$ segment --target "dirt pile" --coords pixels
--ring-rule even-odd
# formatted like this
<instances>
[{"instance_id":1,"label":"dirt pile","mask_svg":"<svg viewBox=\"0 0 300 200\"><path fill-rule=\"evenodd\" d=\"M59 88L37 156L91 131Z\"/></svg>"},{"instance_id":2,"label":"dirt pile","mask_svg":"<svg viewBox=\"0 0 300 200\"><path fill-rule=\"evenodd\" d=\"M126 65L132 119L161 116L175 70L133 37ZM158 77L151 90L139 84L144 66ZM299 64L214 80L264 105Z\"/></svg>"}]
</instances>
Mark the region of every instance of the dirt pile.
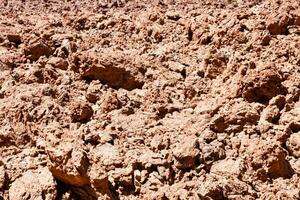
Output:
<instances>
[{"instance_id":1,"label":"dirt pile","mask_svg":"<svg viewBox=\"0 0 300 200\"><path fill-rule=\"evenodd\" d=\"M66 200L84 199L88 200L101 199L248 199L300 199L300 2L291 0L251 0L246 2L237 0L174 1L168 0L146 1L117 0L107 1L39 1L3 0L0 12L0 199L23 200L27 199Z\"/></svg>"}]
</instances>

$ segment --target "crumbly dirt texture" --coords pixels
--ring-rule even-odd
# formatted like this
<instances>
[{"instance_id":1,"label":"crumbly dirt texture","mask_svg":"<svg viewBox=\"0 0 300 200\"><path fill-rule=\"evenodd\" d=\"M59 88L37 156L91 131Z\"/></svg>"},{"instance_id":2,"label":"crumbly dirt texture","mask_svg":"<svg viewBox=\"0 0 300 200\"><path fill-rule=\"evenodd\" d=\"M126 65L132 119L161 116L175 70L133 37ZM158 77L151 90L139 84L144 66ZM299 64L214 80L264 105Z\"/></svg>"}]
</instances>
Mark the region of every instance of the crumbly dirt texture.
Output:
<instances>
[{"instance_id":1,"label":"crumbly dirt texture","mask_svg":"<svg viewBox=\"0 0 300 200\"><path fill-rule=\"evenodd\" d=\"M232 200L271 200L275 199L296 200L300 198L300 1L296 0L138 0L65 0L0 0L0 200L102 200L132 199L165 200L169 199Z\"/></svg>"}]
</instances>

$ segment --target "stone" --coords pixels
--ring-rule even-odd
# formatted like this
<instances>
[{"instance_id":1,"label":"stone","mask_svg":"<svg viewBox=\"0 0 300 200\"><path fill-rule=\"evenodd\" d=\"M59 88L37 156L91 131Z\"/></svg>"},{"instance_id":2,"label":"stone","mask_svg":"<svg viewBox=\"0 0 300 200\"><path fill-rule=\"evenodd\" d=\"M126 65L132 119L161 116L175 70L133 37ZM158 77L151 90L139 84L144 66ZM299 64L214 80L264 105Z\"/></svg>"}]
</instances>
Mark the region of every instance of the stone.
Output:
<instances>
[{"instance_id":1,"label":"stone","mask_svg":"<svg viewBox=\"0 0 300 200\"><path fill-rule=\"evenodd\" d=\"M91 167L89 173L88 173L90 180L92 188L94 189L97 196L101 196L102 194L102 198L104 196L111 197L112 195L109 186L109 182L108 175L102 167L102 165L98 163L94 163Z\"/></svg>"},{"instance_id":2,"label":"stone","mask_svg":"<svg viewBox=\"0 0 300 200\"><path fill-rule=\"evenodd\" d=\"M20 177L14 181L9 189L9 199L16 200L26 200L30 199L39 200L55 200L57 196L57 192L56 189L57 185L50 171L45 167L46 168L40 168L36 170L31 170L26 172Z\"/></svg>"},{"instance_id":3,"label":"stone","mask_svg":"<svg viewBox=\"0 0 300 200\"><path fill-rule=\"evenodd\" d=\"M141 88L144 84L143 75L138 68L139 66L134 67L136 65L130 56L127 55L122 52L116 51L111 52L104 52L102 53L88 52L83 55L79 58L83 64L80 68L80 74L83 79L94 80L98 80L112 88L117 89L122 88L128 90L132 90L137 88Z\"/></svg>"},{"instance_id":4,"label":"stone","mask_svg":"<svg viewBox=\"0 0 300 200\"><path fill-rule=\"evenodd\" d=\"M119 149L115 146L111 144L107 143L106 143L102 145L100 144L96 146L96 147L91 150L91 156L94 162L95 161L100 162L101 164L105 166L118 165L122 162L120 153Z\"/></svg>"},{"instance_id":5,"label":"stone","mask_svg":"<svg viewBox=\"0 0 300 200\"><path fill-rule=\"evenodd\" d=\"M117 168L109 173L110 179L111 180L112 180L114 186L117 182L121 187L122 185L122 189L129 190L129 188L133 188L134 186L134 182L133 177L134 179L133 168L130 166L129 166L125 168Z\"/></svg>"},{"instance_id":6,"label":"stone","mask_svg":"<svg viewBox=\"0 0 300 200\"><path fill-rule=\"evenodd\" d=\"M173 151L173 154L175 158L175 166L180 169L185 169L194 167L196 163L197 158L200 152L200 151L198 148L198 143L196 139L192 137L187 137L181 142L177 144Z\"/></svg>"},{"instance_id":7,"label":"stone","mask_svg":"<svg viewBox=\"0 0 300 200\"><path fill-rule=\"evenodd\" d=\"M180 13L179 13L175 11L168 11L166 14L166 15L168 19L177 21L178 20L181 18Z\"/></svg>"},{"instance_id":8,"label":"stone","mask_svg":"<svg viewBox=\"0 0 300 200\"><path fill-rule=\"evenodd\" d=\"M215 174L224 175L238 176L242 173L243 169L242 161L239 159L237 160L230 158L222 160L221 160L214 163L211 167L210 172Z\"/></svg>"},{"instance_id":9,"label":"stone","mask_svg":"<svg viewBox=\"0 0 300 200\"><path fill-rule=\"evenodd\" d=\"M278 119L280 115L280 111L278 107L274 105L272 106L267 106L262 112L260 118L259 124L264 124L264 122L274 123Z\"/></svg>"},{"instance_id":10,"label":"stone","mask_svg":"<svg viewBox=\"0 0 300 200\"><path fill-rule=\"evenodd\" d=\"M41 40L39 41L35 41L31 43L25 47L24 52L27 58L31 60L32 61L36 61L42 56L44 56L49 57L53 52L52 48L43 41Z\"/></svg>"},{"instance_id":11,"label":"stone","mask_svg":"<svg viewBox=\"0 0 300 200\"><path fill-rule=\"evenodd\" d=\"M293 132L297 132L300 131L300 101L298 101L290 111L286 112L285 112L281 115L279 120L279 124L284 125L289 125Z\"/></svg>"},{"instance_id":12,"label":"stone","mask_svg":"<svg viewBox=\"0 0 300 200\"><path fill-rule=\"evenodd\" d=\"M47 63L51 65L52 67L64 70L67 70L68 69L68 65L69 65L67 60L64 59L59 57L51 57L48 61Z\"/></svg>"},{"instance_id":13,"label":"stone","mask_svg":"<svg viewBox=\"0 0 300 200\"><path fill-rule=\"evenodd\" d=\"M274 35L285 34L289 33L287 27L289 22L289 17L286 15L281 16L279 15L271 15L267 20L266 25L267 23L267 28L270 33Z\"/></svg>"},{"instance_id":14,"label":"stone","mask_svg":"<svg viewBox=\"0 0 300 200\"><path fill-rule=\"evenodd\" d=\"M85 96L88 101L92 103L96 103L96 102L101 99L99 98L101 97L103 92L101 91L102 87L102 84L97 81L92 81L88 88Z\"/></svg>"},{"instance_id":15,"label":"stone","mask_svg":"<svg viewBox=\"0 0 300 200\"><path fill-rule=\"evenodd\" d=\"M122 108L120 107L122 106L117 94L114 92L109 92L104 95L101 103L101 107L102 111L107 112L113 111L114 110Z\"/></svg>"},{"instance_id":16,"label":"stone","mask_svg":"<svg viewBox=\"0 0 300 200\"><path fill-rule=\"evenodd\" d=\"M287 160L287 154L285 150L280 146L280 143L273 141L265 141L249 140L246 145L247 145L246 149L245 164L246 167L250 176L254 177L260 180L265 181L269 178L278 178L280 177L285 178L289 178L294 174L293 170L291 166ZM244 149L243 146L240 150Z\"/></svg>"},{"instance_id":17,"label":"stone","mask_svg":"<svg viewBox=\"0 0 300 200\"><path fill-rule=\"evenodd\" d=\"M72 122L85 122L89 120L93 115L93 111L92 107L88 104L83 102L75 102L71 104L70 113L70 115Z\"/></svg>"},{"instance_id":18,"label":"stone","mask_svg":"<svg viewBox=\"0 0 300 200\"><path fill-rule=\"evenodd\" d=\"M252 125L256 125L259 120L260 116L260 114L261 106L253 102L253 103L246 102L241 99L237 99L229 102L224 106L220 108L218 113L213 117L210 123L210 129L216 133L220 133L227 132L225 133L239 132L246 126Z\"/></svg>"},{"instance_id":19,"label":"stone","mask_svg":"<svg viewBox=\"0 0 300 200\"><path fill-rule=\"evenodd\" d=\"M51 172L55 178L61 181L70 185L76 186L78 187L88 185L90 181L87 175L87 171L89 166L89 161L86 152L77 148L73 148L72 144L68 143L64 143L64 144L55 148L49 148L47 151L49 159L48 163L48 167Z\"/></svg>"},{"instance_id":20,"label":"stone","mask_svg":"<svg viewBox=\"0 0 300 200\"><path fill-rule=\"evenodd\" d=\"M300 132L296 132L298 133L291 134L290 138L288 139L287 144L288 149L291 153L294 156L298 158L300 157Z\"/></svg>"},{"instance_id":21,"label":"stone","mask_svg":"<svg viewBox=\"0 0 300 200\"><path fill-rule=\"evenodd\" d=\"M7 39L11 42L15 43L16 44L20 44L21 42L21 36L18 34L14 33L10 33L8 34L7 35Z\"/></svg>"},{"instance_id":22,"label":"stone","mask_svg":"<svg viewBox=\"0 0 300 200\"><path fill-rule=\"evenodd\" d=\"M257 67L256 69L250 70L249 71L242 80L240 91L242 91L240 93L243 98L249 102L253 102L266 103L274 97L278 95L283 95L287 93L287 89L282 85L283 79L281 72L272 64L264 64L264 66Z\"/></svg>"}]
</instances>

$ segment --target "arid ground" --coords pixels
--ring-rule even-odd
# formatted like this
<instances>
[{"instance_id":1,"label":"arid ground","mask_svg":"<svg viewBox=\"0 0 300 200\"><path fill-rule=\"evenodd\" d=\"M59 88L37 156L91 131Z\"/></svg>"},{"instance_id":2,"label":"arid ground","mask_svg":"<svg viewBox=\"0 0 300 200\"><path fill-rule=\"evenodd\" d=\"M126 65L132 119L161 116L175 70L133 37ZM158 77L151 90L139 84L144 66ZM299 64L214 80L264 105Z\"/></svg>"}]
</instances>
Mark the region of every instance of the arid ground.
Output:
<instances>
[{"instance_id":1,"label":"arid ground","mask_svg":"<svg viewBox=\"0 0 300 200\"><path fill-rule=\"evenodd\" d=\"M0 0L0 200L7 200L169 200L300 200L300 0L294 0L103 0Z\"/></svg>"}]
</instances>

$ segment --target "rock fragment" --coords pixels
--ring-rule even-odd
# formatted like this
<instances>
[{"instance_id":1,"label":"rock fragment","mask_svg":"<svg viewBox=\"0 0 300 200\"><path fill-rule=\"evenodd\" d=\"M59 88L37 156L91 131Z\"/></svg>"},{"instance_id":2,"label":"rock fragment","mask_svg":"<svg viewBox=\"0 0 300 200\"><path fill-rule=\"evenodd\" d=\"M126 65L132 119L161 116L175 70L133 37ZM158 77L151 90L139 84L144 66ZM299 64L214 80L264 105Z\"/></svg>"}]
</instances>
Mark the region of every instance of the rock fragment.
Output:
<instances>
[{"instance_id":1,"label":"rock fragment","mask_svg":"<svg viewBox=\"0 0 300 200\"><path fill-rule=\"evenodd\" d=\"M181 18L180 13L179 13L175 11L168 11L166 14L166 15L168 19L177 21L178 20Z\"/></svg>"},{"instance_id":2,"label":"rock fragment","mask_svg":"<svg viewBox=\"0 0 300 200\"><path fill-rule=\"evenodd\" d=\"M281 114L281 110L282 110L286 102L285 96L281 95L279 95L273 98L269 101L269 105L261 112L260 120L259 121L259 125L267 125L270 123L277 124Z\"/></svg>"},{"instance_id":3,"label":"rock fragment","mask_svg":"<svg viewBox=\"0 0 300 200\"><path fill-rule=\"evenodd\" d=\"M256 196L255 192L251 187L251 186L235 177L226 176L212 175L210 174L205 177L206 180L205 180L204 184L200 184L198 189L197 192L199 197L200 195L200 199L214 199L219 200L224 199L224 195L230 199L252 200L254 200L255 194Z\"/></svg>"},{"instance_id":4,"label":"rock fragment","mask_svg":"<svg viewBox=\"0 0 300 200\"><path fill-rule=\"evenodd\" d=\"M263 141L259 142L253 139L248 145L246 153L246 167L251 175L250 176L254 177L259 180L265 181L269 178L280 178L278 177L286 178L290 178L294 173L287 159L287 154L284 149L280 147L280 144L273 141Z\"/></svg>"},{"instance_id":5,"label":"rock fragment","mask_svg":"<svg viewBox=\"0 0 300 200\"><path fill-rule=\"evenodd\" d=\"M186 137L183 142L178 143L173 151L173 154L175 158L175 166L180 169L184 169L191 168L195 165L200 152L198 148L198 144L199 145L196 139L194 138Z\"/></svg>"},{"instance_id":6,"label":"rock fragment","mask_svg":"<svg viewBox=\"0 0 300 200\"><path fill-rule=\"evenodd\" d=\"M279 124L284 125L289 125L293 132L297 132L300 131L300 101L294 104L296 105L290 111L282 113L279 120Z\"/></svg>"},{"instance_id":7,"label":"rock fragment","mask_svg":"<svg viewBox=\"0 0 300 200\"><path fill-rule=\"evenodd\" d=\"M100 83L96 81L92 81L92 82L89 86L88 88L85 96L88 101L92 103L96 103L96 102L101 99L100 98L103 92L101 91L103 88L101 83L100 85Z\"/></svg>"},{"instance_id":8,"label":"rock fragment","mask_svg":"<svg viewBox=\"0 0 300 200\"><path fill-rule=\"evenodd\" d=\"M239 159L237 160L229 158L230 159L226 159L215 162L212 166L210 170L211 173L222 175L230 175L238 177L243 171L243 164L241 160Z\"/></svg>"},{"instance_id":9,"label":"rock fragment","mask_svg":"<svg viewBox=\"0 0 300 200\"><path fill-rule=\"evenodd\" d=\"M212 51L214 52L209 52L206 56L203 62L204 70L204 77L207 78L213 79L220 75L226 68L228 62L228 58L224 55L222 53L216 52Z\"/></svg>"},{"instance_id":10,"label":"rock fragment","mask_svg":"<svg viewBox=\"0 0 300 200\"><path fill-rule=\"evenodd\" d=\"M170 142L169 138L165 137L162 135L155 135L152 140L150 144L153 149L156 150L160 150L164 149L169 148L170 144Z\"/></svg>"},{"instance_id":11,"label":"rock fragment","mask_svg":"<svg viewBox=\"0 0 300 200\"><path fill-rule=\"evenodd\" d=\"M41 40L39 41L34 41L30 43L25 47L24 52L27 58L31 60L32 61L36 61L42 56L44 56L49 57L53 52L52 48L43 41Z\"/></svg>"},{"instance_id":12,"label":"rock fragment","mask_svg":"<svg viewBox=\"0 0 300 200\"><path fill-rule=\"evenodd\" d=\"M101 106L100 106L102 110L102 111L107 112L114 111L112 110L120 109L122 105L119 99L117 94L114 92L108 92L107 94L103 95L103 100L102 98Z\"/></svg>"},{"instance_id":13,"label":"rock fragment","mask_svg":"<svg viewBox=\"0 0 300 200\"><path fill-rule=\"evenodd\" d=\"M76 102L71 105L70 111L71 115L70 115L72 122L85 122L89 120L93 115L93 111L92 107L88 104L86 103Z\"/></svg>"},{"instance_id":14,"label":"rock fragment","mask_svg":"<svg viewBox=\"0 0 300 200\"><path fill-rule=\"evenodd\" d=\"M88 174L89 176L92 188L95 190L96 195L101 197L104 199L108 197L112 197L112 194L109 187L109 182L108 175L105 170L102 166L101 163L94 163L91 167Z\"/></svg>"},{"instance_id":15,"label":"rock fragment","mask_svg":"<svg viewBox=\"0 0 300 200\"><path fill-rule=\"evenodd\" d=\"M223 159L226 157L226 153L224 149L224 145L220 142L216 140L215 140L208 144L202 144L200 145L201 155L201 162L208 166L211 166L212 163L218 160Z\"/></svg>"},{"instance_id":16,"label":"rock fragment","mask_svg":"<svg viewBox=\"0 0 300 200\"><path fill-rule=\"evenodd\" d=\"M7 35L7 39L11 42L15 43L16 44L20 44L21 42L21 36L18 34L14 33L10 33L8 34Z\"/></svg>"},{"instance_id":17,"label":"rock fragment","mask_svg":"<svg viewBox=\"0 0 300 200\"><path fill-rule=\"evenodd\" d=\"M67 70L68 68L68 61L62 58L58 57L51 57L48 61L48 65L49 63L52 67L64 70Z\"/></svg>"},{"instance_id":18,"label":"rock fragment","mask_svg":"<svg viewBox=\"0 0 300 200\"><path fill-rule=\"evenodd\" d=\"M111 181L112 185L116 186L118 183L118 186L120 190L125 192L127 191L134 190L133 169L131 166L126 167L128 168L117 168L114 170L110 172L110 177L109 177Z\"/></svg>"},{"instance_id":19,"label":"rock fragment","mask_svg":"<svg viewBox=\"0 0 300 200\"><path fill-rule=\"evenodd\" d=\"M55 149L51 148L47 149L49 158L48 167L55 178L65 183L78 187L88 185L90 181L87 175L88 165L89 167L89 161L85 152L79 149L73 148L71 144L65 144Z\"/></svg>"},{"instance_id":20,"label":"rock fragment","mask_svg":"<svg viewBox=\"0 0 300 200\"><path fill-rule=\"evenodd\" d=\"M261 114L260 123L261 124L265 122L274 123L278 119L280 115L280 111L278 107L273 105L274 106L269 106L265 108Z\"/></svg>"},{"instance_id":21,"label":"rock fragment","mask_svg":"<svg viewBox=\"0 0 300 200\"><path fill-rule=\"evenodd\" d=\"M21 177L17 179L12 183L10 188L9 191L9 199L18 200L25 200L29 199L42 200L55 200L57 196L56 186L57 188L56 182L53 177L50 171L46 168L40 168L36 170L31 170L24 173Z\"/></svg>"},{"instance_id":22,"label":"rock fragment","mask_svg":"<svg viewBox=\"0 0 300 200\"><path fill-rule=\"evenodd\" d=\"M267 23L267 28L270 33L274 35L285 34L289 33L287 27L289 22L289 17L286 15L281 16L279 15L271 15L267 20L266 25Z\"/></svg>"},{"instance_id":23,"label":"rock fragment","mask_svg":"<svg viewBox=\"0 0 300 200\"><path fill-rule=\"evenodd\" d=\"M81 62L83 63L80 69L80 74L83 79L96 80L100 80L103 84L107 84L108 86L116 89L123 88L127 90L132 90L137 88L141 88L144 84L143 75L140 71L142 71L136 65L130 56L122 52L116 51L111 52L104 52L100 54L93 52L88 52L80 57Z\"/></svg>"},{"instance_id":24,"label":"rock fragment","mask_svg":"<svg viewBox=\"0 0 300 200\"><path fill-rule=\"evenodd\" d=\"M212 118L210 125L210 129L217 133L221 133L224 132L228 133L237 132L241 131L245 126L256 125L260 117L260 113L261 107L259 104L255 103L250 103L246 102L241 99L237 99L237 100L230 101L229 103L224 106L220 108L219 112Z\"/></svg>"},{"instance_id":25,"label":"rock fragment","mask_svg":"<svg viewBox=\"0 0 300 200\"><path fill-rule=\"evenodd\" d=\"M94 149L91 150L92 159L95 161L100 162L102 165L107 166L114 166L112 165L118 166L122 162L120 152L118 148L118 147L115 146L108 143L106 143L102 145L101 144L97 145Z\"/></svg>"},{"instance_id":26,"label":"rock fragment","mask_svg":"<svg viewBox=\"0 0 300 200\"><path fill-rule=\"evenodd\" d=\"M278 69L272 65L267 65L264 67L258 67L258 68L254 70L250 70L246 75L242 81L242 84L240 89L241 91L241 96L245 99L250 102L255 102L266 103L272 98L278 95L283 94L283 95L287 93L287 92L286 88L282 85L283 79L282 75Z\"/></svg>"},{"instance_id":27,"label":"rock fragment","mask_svg":"<svg viewBox=\"0 0 300 200\"><path fill-rule=\"evenodd\" d=\"M300 157L300 132L299 132L292 134L288 140L287 143L288 150L290 151L292 155L298 158Z\"/></svg>"}]
</instances>

